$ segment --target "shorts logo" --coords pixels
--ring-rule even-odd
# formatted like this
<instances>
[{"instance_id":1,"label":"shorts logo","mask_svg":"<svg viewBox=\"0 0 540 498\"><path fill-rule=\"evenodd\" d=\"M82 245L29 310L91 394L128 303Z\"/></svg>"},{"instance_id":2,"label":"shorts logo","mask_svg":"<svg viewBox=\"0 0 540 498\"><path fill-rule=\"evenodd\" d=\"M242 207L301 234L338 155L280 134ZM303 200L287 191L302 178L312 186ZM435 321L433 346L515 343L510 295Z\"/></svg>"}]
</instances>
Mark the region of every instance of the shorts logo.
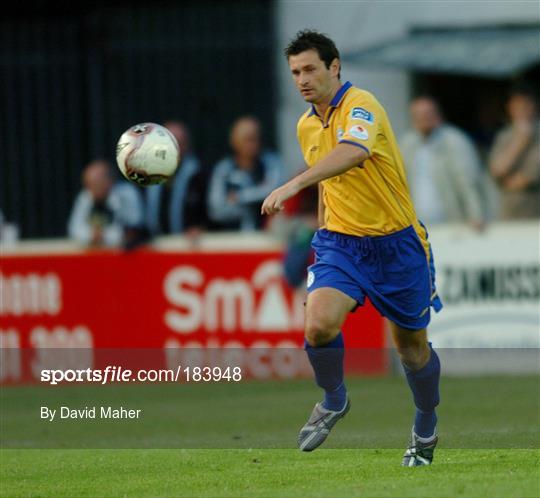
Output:
<instances>
[{"instance_id":1,"label":"shorts logo","mask_svg":"<svg viewBox=\"0 0 540 498\"><path fill-rule=\"evenodd\" d=\"M356 107L351 110L351 119L355 119L362 120L372 125L374 121L374 117L372 113L363 108L359 107Z\"/></svg>"},{"instance_id":2,"label":"shorts logo","mask_svg":"<svg viewBox=\"0 0 540 498\"><path fill-rule=\"evenodd\" d=\"M311 287L315 280L315 276L313 272L311 271L308 272L307 281L307 288Z\"/></svg>"},{"instance_id":3,"label":"shorts logo","mask_svg":"<svg viewBox=\"0 0 540 498\"><path fill-rule=\"evenodd\" d=\"M343 137L344 133L342 128L338 128L337 133L337 140L340 141Z\"/></svg>"},{"instance_id":4,"label":"shorts logo","mask_svg":"<svg viewBox=\"0 0 540 498\"><path fill-rule=\"evenodd\" d=\"M362 140L366 140L369 138L369 134L367 130L361 126L359 125L355 125L349 129L349 135L355 138Z\"/></svg>"}]
</instances>

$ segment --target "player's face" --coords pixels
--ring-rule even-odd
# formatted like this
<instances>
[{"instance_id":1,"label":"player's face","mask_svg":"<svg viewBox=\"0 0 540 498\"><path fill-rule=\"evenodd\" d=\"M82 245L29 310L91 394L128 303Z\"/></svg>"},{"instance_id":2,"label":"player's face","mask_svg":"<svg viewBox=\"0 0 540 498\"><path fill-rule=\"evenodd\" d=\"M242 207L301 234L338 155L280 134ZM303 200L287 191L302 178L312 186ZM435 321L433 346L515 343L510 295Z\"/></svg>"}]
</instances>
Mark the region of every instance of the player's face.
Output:
<instances>
[{"instance_id":1,"label":"player's face","mask_svg":"<svg viewBox=\"0 0 540 498\"><path fill-rule=\"evenodd\" d=\"M338 78L339 70L339 61L335 59L328 69L316 50L308 50L299 54L290 56L288 61L295 84L305 101L315 104L322 103L332 98L335 84L334 80Z\"/></svg>"}]
</instances>

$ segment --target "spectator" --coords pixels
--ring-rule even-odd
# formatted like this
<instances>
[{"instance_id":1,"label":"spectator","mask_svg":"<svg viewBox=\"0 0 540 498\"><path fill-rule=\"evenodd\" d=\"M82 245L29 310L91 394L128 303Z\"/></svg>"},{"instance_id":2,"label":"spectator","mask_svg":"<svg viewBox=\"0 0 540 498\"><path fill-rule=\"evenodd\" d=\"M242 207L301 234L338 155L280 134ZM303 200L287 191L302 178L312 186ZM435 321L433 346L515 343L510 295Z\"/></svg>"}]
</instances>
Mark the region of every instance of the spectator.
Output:
<instances>
[{"instance_id":1,"label":"spectator","mask_svg":"<svg viewBox=\"0 0 540 498\"><path fill-rule=\"evenodd\" d=\"M68 223L68 233L71 238L85 245L95 247L116 247L129 243L126 236L126 231L140 228L143 222L143 211L140 195L136 187L125 181L114 183L111 167L106 160L95 160L85 167L82 177L83 189L76 198Z\"/></svg>"},{"instance_id":2,"label":"spectator","mask_svg":"<svg viewBox=\"0 0 540 498\"><path fill-rule=\"evenodd\" d=\"M0 245L3 247L16 244L18 240L19 236L19 226L14 223L10 223L6 220L2 211L0 209Z\"/></svg>"},{"instance_id":3,"label":"spectator","mask_svg":"<svg viewBox=\"0 0 540 498\"><path fill-rule=\"evenodd\" d=\"M223 228L233 230L253 230L261 228L262 220L260 213L260 207L263 200L271 191L279 186L283 169L281 161L276 154L261 149L261 128L258 120L248 115L240 118L233 124L230 135L230 143L232 150L232 155L224 158L215 166L210 182L208 200L209 214L211 219L216 222Z\"/></svg>"},{"instance_id":4,"label":"spectator","mask_svg":"<svg viewBox=\"0 0 540 498\"><path fill-rule=\"evenodd\" d=\"M0 250L5 247L16 244L19 239L19 226L14 223L9 223L4 216L4 213L0 209Z\"/></svg>"},{"instance_id":5,"label":"spectator","mask_svg":"<svg viewBox=\"0 0 540 498\"><path fill-rule=\"evenodd\" d=\"M502 218L507 220L514 219L540 218L540 124L538 120L536 99L533 92L525 88L513 90L508 101L507 110L510 120L510 124L498 133L491 151L489 164L491 173L499 185L502 199Z\"/></svg>"},{"instance_id":6,"label":"spectator","mask_svg":"<svg viewBox=\"0 0 540 498\"><path fill-rule=\"evenodd\" d=\"M152 235L185 233L191 238L196 238L206 224L206 182L198 159L192 151L190 131L184 123L177 121L169 121L163 125L177 138L181 153L181 162L176 174L167 183L146 188L146 220L148 228Z\"/></svg>"},{"instance_id":7,"label":"spectator","mask_svg":"<svg viewBox=\"0 0 540 498\"><path fill-rule=\"evenodd\" d=\"M437 103L431 97L423 96L414 99L409 106L413 129L402 138L401 148L405 161L408 179L418 218L428 224L451 222L467 222L477 229L482 228L484 220L479 187L481 168L478 154L470 139L459 129L444 122L442 114Z\"/></svg>"}]
</instances>

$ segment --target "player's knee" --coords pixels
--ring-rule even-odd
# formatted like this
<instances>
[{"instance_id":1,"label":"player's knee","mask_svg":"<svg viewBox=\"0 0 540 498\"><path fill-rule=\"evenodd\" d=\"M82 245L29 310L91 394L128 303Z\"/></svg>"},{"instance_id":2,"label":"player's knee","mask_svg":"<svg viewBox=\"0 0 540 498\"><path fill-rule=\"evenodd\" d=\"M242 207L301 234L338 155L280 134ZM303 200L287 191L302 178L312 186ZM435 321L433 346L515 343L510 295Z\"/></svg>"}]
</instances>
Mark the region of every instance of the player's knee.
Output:
<instances>
[{"instance_id":1,"label":"player's knee","mask_svg":"<svg viewBox=\"0 0 540 498\"><path fill-rule=\"evenodd\" d=\"M316 347L322 346L333 340L339 332L339 326L332 322L326 319L320 319L318 320L307 320L305 331L305 337L307 341L311 346Z\"/></svg>"},{"instance_id":2,"label":"player's knee","mask_svg":"<svg viewBox=\"0 0 540 498\"><path fill-rule=\"evenodd\" d=\"M425 344L410 344L402 346L397 345L397 352L400 357L402 363L409 369L414 371L419 370L425 366L428 362L430 357L430 349L427 343Z\"/></svg>"}]
</instances>

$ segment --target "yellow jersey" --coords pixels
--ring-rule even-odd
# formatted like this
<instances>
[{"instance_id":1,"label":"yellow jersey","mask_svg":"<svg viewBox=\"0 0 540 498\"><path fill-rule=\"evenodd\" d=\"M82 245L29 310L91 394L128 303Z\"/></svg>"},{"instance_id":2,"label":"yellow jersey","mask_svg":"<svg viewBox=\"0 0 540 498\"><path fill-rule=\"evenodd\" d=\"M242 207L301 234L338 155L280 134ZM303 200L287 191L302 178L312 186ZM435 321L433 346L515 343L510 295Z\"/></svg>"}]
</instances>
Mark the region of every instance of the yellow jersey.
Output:
<instances>
[{"instance_id":1,"label":"yellow jersey","mask_svg":"<svg viewBox=\"0 0 540 498\"><path fill-rule=\"evenodd\" d=\"M298 141L308 167L313 166L340 143L352 144L365 150L369 157L364 162L342 174L323 181L323 198L325 209L325 229L355 236L373 236L386 235L413 225L428 252L426 233L417 220L406 179L403 160L389 120L383 107L371 93L352 86L350 82L346 82L334 96L324 116L318 116L314 105L300 118L297 128Z\"/></svg>"}]
</instances>

